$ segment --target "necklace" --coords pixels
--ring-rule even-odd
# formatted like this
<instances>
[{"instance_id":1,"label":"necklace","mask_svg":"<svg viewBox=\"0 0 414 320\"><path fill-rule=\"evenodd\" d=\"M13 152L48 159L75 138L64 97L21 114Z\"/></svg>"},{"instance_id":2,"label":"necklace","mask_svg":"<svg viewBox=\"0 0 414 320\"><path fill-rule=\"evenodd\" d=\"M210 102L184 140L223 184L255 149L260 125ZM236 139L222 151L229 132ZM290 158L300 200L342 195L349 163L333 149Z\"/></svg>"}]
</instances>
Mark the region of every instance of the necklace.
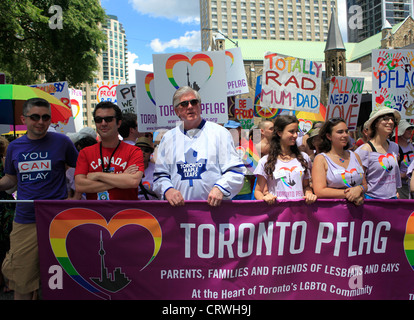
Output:
<instances>
[{"instance_id":1,"label":"necklace","mask_svg":"<svg viewBox=\"0 0 414 320\"><path fill-rule=\"evenodd\" d=\"M331 155L336 156L334 157L338 157L339 161L342 163L346 162L345 161L345 158L344 158L339 155L331 153Z\"/></svg>"}]
</instances>

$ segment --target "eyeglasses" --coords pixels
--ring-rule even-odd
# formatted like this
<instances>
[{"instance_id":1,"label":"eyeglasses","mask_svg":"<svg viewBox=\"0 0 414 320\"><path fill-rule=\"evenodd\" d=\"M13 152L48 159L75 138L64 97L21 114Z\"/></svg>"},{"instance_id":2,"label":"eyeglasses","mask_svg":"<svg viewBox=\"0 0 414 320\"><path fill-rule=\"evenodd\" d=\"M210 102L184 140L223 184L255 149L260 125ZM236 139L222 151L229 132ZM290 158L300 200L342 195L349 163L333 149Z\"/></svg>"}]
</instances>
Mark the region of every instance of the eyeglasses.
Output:
<instances>
[{"instance_id":1,"label":"eyeglasses","mask_svg":"<svg viewBox=\"0 0 414 320\"><path fill-rule=\"evenodd\" d=\"M188 107L189 103L193 106L196 106L199 102L199 100L197 99L193 99L188 101L183 101L179 103L176 107L181 106L185 108Z\"/></svg>"},{"instance_id":2,"label":"eyeglasses","mask_svg":"<svg viewBox=\"0 0 414 320\"><path fill-rule=\"evenodd\" d=\"M109 123L113 121L116 117L114 116L110 116L102 117L98 116L94 118L95 123L102 123L102 122L104 119L106 123Z\"/></svg>"},{"instance_id":3,"label":"eyeglasses","mask_svg":"<svg viewBox=\"0 0 414 320\"><path fill-rule=\"evenodd\" d=\"M33 121L40 121L38 120L42 119L42 121L46 122L50 120L51 119L51 115L47 114L40 115L38 114L33 114L29 115L22 115L25 117L29 118Z\"/></svg>"},{"instance_id":4,"label":"eyeglasses","mask_svg":"<svg viewBox=\"0 0 414 320\"><path fill-rule=\"evenodd\" d=\"M382 121L389 122L389 120L392 120L393 124L394 122L395 124L396 120L394 116L385 116L381 118Z\"/></svg>"}]
</instances>

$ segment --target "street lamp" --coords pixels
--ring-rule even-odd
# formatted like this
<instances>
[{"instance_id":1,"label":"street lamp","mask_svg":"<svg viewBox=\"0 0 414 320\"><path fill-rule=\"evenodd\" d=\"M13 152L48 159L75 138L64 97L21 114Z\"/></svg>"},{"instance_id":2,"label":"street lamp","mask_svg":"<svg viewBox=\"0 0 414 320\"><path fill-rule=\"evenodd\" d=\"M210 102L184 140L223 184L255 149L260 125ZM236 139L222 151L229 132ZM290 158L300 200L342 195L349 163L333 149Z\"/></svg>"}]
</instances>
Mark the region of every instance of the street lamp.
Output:
<instances>
[{"instance_id":1,"label":"street lamp","mask_svg":"<svg viewBox=\"0 0 414 320\"><path fill-rule=\"evenodd\" d=\"M238 47L238 41L236 41L236 42L229 38L228 36L221 32L221 30L218 30L210 28L203 28L200 30L205 31L214 31L220 34L225 38L231 42L237 47Z\"/></svg>"}]
</instances>

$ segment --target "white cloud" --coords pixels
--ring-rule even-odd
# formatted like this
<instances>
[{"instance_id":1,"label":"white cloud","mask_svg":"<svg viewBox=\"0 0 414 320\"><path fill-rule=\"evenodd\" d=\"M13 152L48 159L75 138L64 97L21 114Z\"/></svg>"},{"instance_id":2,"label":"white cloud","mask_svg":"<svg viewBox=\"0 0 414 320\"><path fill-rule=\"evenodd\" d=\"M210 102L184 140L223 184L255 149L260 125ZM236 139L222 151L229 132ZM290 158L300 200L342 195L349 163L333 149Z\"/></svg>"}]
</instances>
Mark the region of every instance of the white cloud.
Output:
<instances>
[{"instance_id":1,"label":"white cloud","mask_svg":"<svg viewBox=\"0 0 414 320\"><path fill-rule=\"evenodd\" d=\"M146 71L153 72L153 64L139 64L139 57L134 53L128 51L128 66L129 82L130 84L134 84L136 82L135 77L135 70L141 70Z\"/></svg>"},{"instance_id":2,"label":"white cloud","mask_svg":"<svg viewBox=\"0 0 414 320\"><path fill-rule=\"evenodd\" d=\"M173 20L178 19L179 22L184 23L200 23L200 15L199 0L133 0L129 0L135 10L143 14L147 14L154 17L164 17Z\"/></svg>"},{"instance_id":3,"label":"white cloud","mask_svg":"<svg viewBox=\"0 0 414 320\"><path fill-rule=\"evenodd\" d=\"M166 50L170 48L176 49L181 48L185 50L194 51L201 51L201 35L200 31L187 31L184 36L182 36L177 39L173 39L169 41L165 42L161 42L159 38L152 40L150 46L153 51L157 53L162 53Z\"/></svg>"}]
</instances>

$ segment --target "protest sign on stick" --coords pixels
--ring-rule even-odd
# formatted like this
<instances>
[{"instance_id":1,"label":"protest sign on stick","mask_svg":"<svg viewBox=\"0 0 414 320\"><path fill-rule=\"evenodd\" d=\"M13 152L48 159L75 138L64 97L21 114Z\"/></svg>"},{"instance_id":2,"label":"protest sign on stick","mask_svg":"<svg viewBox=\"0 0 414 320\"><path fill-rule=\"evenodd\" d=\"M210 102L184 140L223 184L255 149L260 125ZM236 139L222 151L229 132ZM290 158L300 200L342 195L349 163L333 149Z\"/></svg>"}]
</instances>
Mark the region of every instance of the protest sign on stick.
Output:
<instances>
[{"instance_id":1,"label":"protest sign on stick","mask_svg":"<svg viewBox=\"0 0 414 320\"><path fill-rule=\"evenodd\" d=\"M136 93L136 100L138 120L138 131L142 132L155 131L158 127L157 122L156 101L155 88L154 73L140 70L136 70L136 82L137 86Z\"/></svg>"},{"instance_id":2,"label":"protest sign on stick","mask_svg":"<svg viewBox=\"0 0 414 320\"><path fill-rule=\"evenodd\" d=\"M83 127L83 95L82 90L79 90L71 88L70 87L69 91L73 117L74 117L74 121L76 132L80 131Z\"/></svg>"},{"instance_id":3,"label":"protest sign on stick","mask_svg":"<svg viewBox=\"0 0 414 320\"><path fill-rule=\"evenodd\" d=\"M123 85L118 85L116 88L116 94L117 104L120 108L123 113L132 113L137 114L136 97L136 85L134 84L127 84Z\"/></svg>"},{"instance_id":4,"label":"protest sign on stick","mask_svg":"<svg viewBox=\"0 0 414 320\"><path fill-rule=\"evenodd\" d=\"M373 50L372 55L373 76L372 77L373 84L372 94L372 108L374 109L381 105L398 110L401 114L402 119L414 119L414 50L410 49L400 49L396 50L382 49Z\"/></svg>"},{"instance_id":5,"label":"protest sign on stick","mask_svg":"<svg viewBox=\"0 0 414 320\"><path fill-rule=\"evenodd\" d=\"M330 82L329 97L326 118L329 119L337 117L343 118L345 120L350 131L356 130L361 100L364 84L364 78L338 77L333 77Z\"/></svg>"},{"instance_id":6,"label":"protest sign on stick","mask_svg":"<svg viewBox=\"0 0 414 320\"><path fill-rule=\"evenodd\" d=\"M96 85L97 85L97 101L98 103L104 101L109 101L114 103L117 104L116 87L119 85L124 83L124 82L120 80L116 81L102 80L104 81L98 81Z\"/></svg>"},{"instance_id":7,"label":"protest sign on stick","mask_svg":"<svg viewBox=\"0 0 414 320\"><path fill-rule=\"evenodd\" d=\"M225 51L226 59L227 86L227 95L232 96L249 93L249 89L246 77L241 49L237 47Z\"/></svg>"},{"instance_id":8,"label":"protest sign on stick","mask_svg":"<svg viewBox=\"0 0 414 320\"><path fill-rule=\"evenodd\" d=\"M198 91L201 97L201 114L204 119L218 123L224 123L228 121L226 69L225 66L225 54L222 50L215 52L182 53L178 54L157 54L153 55L155 83L155 92L157 93L156 108L158 125L169 127L173 126L180 121L175 113L174 107L172 103L172 98L176 90L183 86L189 86Z\"/></svg>"},{"instance_id":9,"label":"protest sign on stick","mask_svg":"<svg viewBox=\"0 0 414 320\"><path fill-rule=\"evenodd\" d=\"M261 107L269 109L281 109L303 111L317 113L319 112L321 87L322 67L322 63L312 61L279 54L275 53L267 52L264 57L264 65L262 82L261 101Z\"/></svg>"},{"instance_id":10,"label":"protest sign on stick","mask_svg":"<svg viewBox=\"0 0 414 320\"><path fill-rule=\"evenodd\" d=\"M246 129L250 129L254 124L254 119L253 104L252 99L248 98L247 99L243 99L237 98L235 104L235 112L236 118L240 121L242 128Z\"/></svg>"}]
</instances>

